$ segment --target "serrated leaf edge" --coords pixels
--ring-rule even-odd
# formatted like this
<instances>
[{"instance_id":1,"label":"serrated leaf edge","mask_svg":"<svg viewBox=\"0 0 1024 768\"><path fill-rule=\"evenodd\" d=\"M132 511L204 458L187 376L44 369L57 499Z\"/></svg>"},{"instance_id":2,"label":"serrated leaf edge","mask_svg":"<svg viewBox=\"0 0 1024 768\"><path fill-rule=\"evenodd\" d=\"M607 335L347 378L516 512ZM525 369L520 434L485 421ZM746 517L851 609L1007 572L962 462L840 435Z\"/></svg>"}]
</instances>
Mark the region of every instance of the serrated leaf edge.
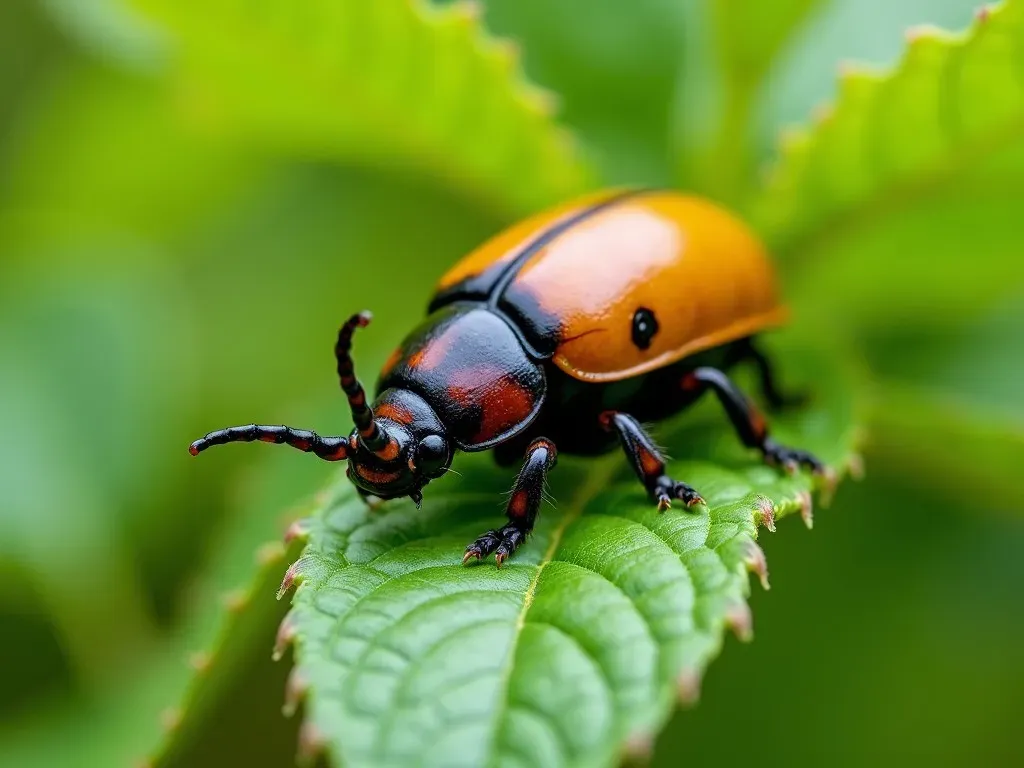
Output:
<instances>
[{"instance_id":1,"label":"serrated leaf edge","mask_svg":"<svg viewBox=\"0 0 1024 768\"><path fill-rule=\"evenodd\" d=\"M225 612L210 648L193 650L182 665L192 675L180 702L167 707L158 714L163 736L147 758L135 763L140 768L151 768L163 764L174 749L176 740L189 726L193 718L199 716L195 711L195 704L200 700L220 661L233 651L232 640L236 631L248 620L253 609L253 598L269 585L274 583L283 564L296 555L305 539L286 536L284 541L269 541L255 550L253 557L257 567L250 584L223 592L220 599Z\"/></svg>"},{"instance_id":2,"label":"serrated leaf edge","mask_svg":"<svg viewBox=\"0 0 1024 768\"><path fill-rule=\"evenodd\" d=\"M1012 0L1005 0L999 3L983 6L976 13L972 24L963 31L954 32L929 24L914 25L905 32L907 45L900 59L888 68L863 62L841 61L838 67L838 96L832 101L820 104L812 109L811 121L807 124L786 126L781 129L777 141L777 157L763 170L760 197L770 197L786 186L788 174L813 148L822 130L833 118L845 91L863 84L880 84L904 72L912 65L915 50L918 46L932 44L967 47L976 39L978 32L988 26L1010 7ZM966 167L991 145L1010 141L1024 134L1024 117L1012 125L991 131L991 136L971 142L971 148L959 155L959 159L948 156L937 159L934 164L913 177L904 178L891 185L882 199L860 203L836 215L827 216L812 227L810 232L795 237L783 238L773 243L778 253L802 253L811 251L822 241L841 229L854 228L859 218L869 218L875 210L889 211L895 202L919 195Z\"/></svg>"},{"instance_id":3,"label":"serrated leaf edge","mask_svg":"<svg viewBox=\"0 0 1024 768\"><path fill-rule=\"evenodd\" d=\"M764 526L774 533L776 520L796 514L807 515L813 497L827 507L837 484L848 477L859 478L863 463L860 450L865 438L864 430L857 429L853 435L843 462L830 477L811 476L808 488L774 501L758 494L749 509L755 532L753 538L741 530L711 549L729 567L721 552L735 548L740 553L733 564L747 573L746 594L750 591L750 575L757 576L763 588L768 590L766 557L757 542L759 527ZM753 616L748 601L744 599L730 607L711 631L716 635L714 646L698 667L683 669L677 677L675 702L651 730L656 734L672 716L676 708L693 706L699 700L702 677L710 663L720 654L726 632L731 630L742 643L753 640ZM520 638L540 578L546 566L551 563L566 530L585 513L588 503L602 492L610 488L606 474L597 467L588 475L590 479L566 506L570 510L560 520L528 586L515 628L515 643ZM348 563L343 559L331 561L319 553L305 552L289 569L294 575L288 583L297 585L295 595L328 578L331 571ZM639 753L633 748L638 744L648 744L653 737L648 732L634 733L623 736L615 749L624 759ZM334 753L332 741L321 735L317 742L318 754L327 754L333 764L341 764L341 756ZM298 644L296 659L302 656L302 638L295 635L290 611L282 625L290 643ZM515 644L508 652L508 662L502 676L502 688L507 690L514 666ZM306 707L303 729L321 733L313 720L312 708ZM610 468L622 462L620 456L596 460ZM337 493L329 490L320 495L327 503ZM344 488L349 481L342 479L328 488ZM315 698L316 692L303 687L302 696ZM503 708L498 707L494 716L500 719ZM396 577L388 577L377 589ZM301 564L312 567L304 573ZM487 564L473 567L491 567Z\"/></svg>"},{"instance_id":4,"label":"serrated leaf edge","mask_svg":"<svg viewBox=\"0 0 1024 768\"><path fill-rule=\"evenodd\" d=\"M546 202L550 203L593 187L597 181L596 173L582 143L568 127L557 120L561 101L555 92L532 81L525 71L521 47L516 42L493 35L486 27L482 5L474 0L459 0L444 5L422 0L377 0L380 4L391 3L405 8L423 29L454 30L467 42L478 64L506 86L509 101L521 110L518 114L531 125L533 120L544 121L543 140L537 146L543 154L555 153L562 158L557 176L547 177L544 182ZM453 173L453 164L448 156L429 147L424 152L418 137L394 144L390 159L378 152L363 153L343 152L346 161L361 164L395 161L405 169L418 164L436 181L471 197L483 208L507 217L530 212L537 207L536 196L522 192L523 185L497 185L487 180L488 169L475 162L464 164L459 173ZM136 4L149 11L158 19L165 13L154 0L133 0ZM391 114L387 122L393 127L402 124L398 114ZM413 65L406 63L402 70L411 69ZM558 194L552 199L555 186Z\"/></svg>"}]
</instances>

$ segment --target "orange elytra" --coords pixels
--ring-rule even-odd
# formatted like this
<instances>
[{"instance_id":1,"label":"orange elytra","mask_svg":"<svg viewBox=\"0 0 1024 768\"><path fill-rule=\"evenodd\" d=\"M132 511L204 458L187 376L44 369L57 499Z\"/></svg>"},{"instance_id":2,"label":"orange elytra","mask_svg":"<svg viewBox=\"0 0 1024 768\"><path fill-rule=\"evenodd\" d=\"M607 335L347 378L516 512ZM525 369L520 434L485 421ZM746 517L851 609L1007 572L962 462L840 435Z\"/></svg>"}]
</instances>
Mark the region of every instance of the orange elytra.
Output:
<instances>
[{"instance_id":1,"label":"orange elytra","mask_svg":"<svg viewBox=\"0 0 1024 768\"><path fill-rule=\"evenodd\" d=\"M750 230L732 214L701 198L672 192L652 192L589 198L534 218L495 237L454 266L439 282L439 305L462 293L484 294L490 282L516 254L522 253L537 235L560 221L592 210L555 239L534 250L521 264L496 305L530 333L535 346L554 347L553 362L570 376L590 382L614 381L646 373L695 353L780 325L787 315L779 300L774 271L764 248ZM647 344L636 344L632 320L639 307L649 309L659 327Z\"/></svg>"}]
</instances>

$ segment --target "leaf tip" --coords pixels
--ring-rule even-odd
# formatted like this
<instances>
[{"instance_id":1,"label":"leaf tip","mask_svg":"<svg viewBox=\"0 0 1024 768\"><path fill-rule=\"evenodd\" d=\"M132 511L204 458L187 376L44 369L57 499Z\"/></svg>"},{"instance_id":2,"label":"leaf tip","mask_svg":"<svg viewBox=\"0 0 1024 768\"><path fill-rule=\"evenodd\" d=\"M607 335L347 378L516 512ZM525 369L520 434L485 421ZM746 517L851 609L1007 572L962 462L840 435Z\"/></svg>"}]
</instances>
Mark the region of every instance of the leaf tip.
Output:
<instances>
[{"instance_id":1,"label":"leaf tip","mask_svg":"<svg viewBox=\"0 0 1024 768\"><path fill-rule=\"evenodd\" d=\"M811 111L812 121L818 126L823 125L833 118L835 111L835 106L830 102L823 102L814 106Z\"/></svg>"},{"instance_id":2,"label":"leaf tip","mask_svg":"<svg viewBox=\"0 0 1024 768\"><path fill-rule=\"evenodd\" d=\"M689 707L694 705L699 701L701 690L701 675L697 669L690 667L682 670L677 677L676 682L677 700L681 706Z\"/></svg>"},{"instance_id":3,"label":"leaf tip","mask_svg":"<svg viewBox=\"0 0 1024 768\"><path fill-rule=\"evenodd\" d=\"M292 522L286 530L283 539L285 545L287 546L296 541L305 542L309 538L311 531L310 521L307 519L300 519Z\"/></svg>"},{"instance_id":4,"label":"leaf tip","mask_svg":"<svg viewBox=\"0 0 1024 768\"><path fill-rule=\"evenodd\" d=\"M832 466L826 466L821 470L816 473L817 487L820 491L820 498L823 507L828 507L831 503L834 497L840 481L840 475Z\"/></svg>"},{"instance_id":5,"label":"leaf tip","mask_svg":"<svg viewBox=\"0 0 1024 768\"><path fill-rule=\"evenodd\" d=\"M575 134L564 128L559 127L554 130L553 142L559 151L567 156L572 156L581 155L584 150Z\"/></svg>"},{"instance_id":6,"label":"leaf tip","mask_svg":"<svg viewBox=\"0 0 1024 768\"><path fill-rule=\"evenodd\" d=\"M866 63L850 60L841 60L838 66L838 74L841 85L852 82L869 80L878 77L878 71Z\"/></svg>"},{"instance_id":7,"label":"leaf tip","mask_svg":"<svg viewBox=\"0 0 1024 768\"><path fill-rule=\"evenodd\" d=\"M286 718L291 718L297 711L309 690L309 682L296 665L290 672L285 685L285 691L284 702L282 706L282 715Z\"/></svg>"},{"instance_id":8,"label":"leaf tip","mask_svg":"<svg viewBox=\"0 0 1024 768\"><path fill-rule=\"evenodd\" d=\"M449 6L452 17L467 23L478 23L483 16L483 7L479 0L457 0Z\"/></svg>"},{"instance_id":9,"label":"leaf tip","mask_svg":"<svg viewBox=\"0 0 1024 768\"><path fill-rule=\"evenodd\" d=\"M525 106L543 118L548 119L553 117L560 111L561 101L558 95L545 88L524 81L521 87L522 96Z\"/></svg>"},{"instance_id":10,"label":"leaf tip","mask_svg":"<svg viewBox=\"0 0 1024 768\"><path fill-rule=\"evenodd\" d=\"M168 707L160 713L159 718L161 727L166 733L170 733L176 730L180 725L182 721L182 713L180 709L176 707Z\"/></svg>"},{"instance_id":11,"label":"leaf tip","mask_svg":"<svg viewBox=\"0 0 1024 768\"><path fill-rule=\"evenodd\" d=\"M848 457L846 465L846 470L851 478L857 481L863 480L865 473L864 457L859 452L853 452Z\"/></svg>"},{"instance_id":12,"label":"leaf tip","mask_svg":"<svg viewBox=\"0 0 1024 768\"><path fill-rule=\"evenodd\" d=\"M944 34L943 30L931 24L919 24L910 27L905 31L904 36L907 43L912 45L922 40L931 39L936 39Z\"/></svg>"},{"instance_id":13,"label":"leaf tip","mask_svg":"<svg viewBox=\"0 0 1024 768\"><path fill-rule=\"evenodd\" d=\"M768 531L773 533L776 531L775 522L775 505L771 500L763 496L758 496L756 502L757 506L755 512L755 523L760 526L764 526Z\"/></svg>"},{"instance_id":14,"label":"leaf tip","mask_svg":"<svg viewBox=\"0 0 1024 768\"><path fill-rule=\"evenodd\" d=\"M280 601L283 597L292 587L300 582L302 577L300 571L302 560L301 558L289 566L284 575L281 583L276 594L276 599Z\"/></svg>"},{"instance_id":15,"label":"leaf tip","mask_svg":"<svg viewBox=\"0 0 1024 768\"><path fill-rule=\"evenodd\" d=\"M801 491L797 493L796 498L800 508L800 514L805 526L809 530L813 529L813 500L809 491Z\"/></svg>"},{"instance_id":16,"label":"leaf tip","mask_svg":"<svg viewBox=\"0 0 1024 768\"><path fill-rule=\"evenodd\" d=\"M487 41L487 48L491 55L503 70L509 73L516 71L522 58L522 46L516 41L504 38L493 38Z\"/></svg>"},{"instance_id":17,"label":"leaf tip","mask_svg":"<svg viewBox=\"0 0 1024 768\"><path fill-rule=\"evenodd\" d=\"M649 732L639 731L628 736L622 747L621 763L626 766L643 766L650 763L654 750L654 738Z\"/></svg>"},{"instance_id":18,"label":"leaf tip","mask_svg":"<svg viewBox=\"0 0 1024 768\"><path fill-rule=\"evenodd\" d=\"M757 576L763 589L767 591L770 590L766 557L761 547L753 541L749 541L747 545L747 550L743 560L747 570Z\"/></svg>"},{"instance_id":19,"label":"leaf tip","mask_svg":"<svg viewBox=\"0 0 1024 768\"><path fill-rule=\"evenodd\" d=\"M281 542L275 541L271 541L265 543L258 548L256 552L256 561L259 566L263 567L271 565L284 558L285 552L285 546Z\"/></svg>"},{"instance_id":20,"label":"leaf tip","mask_svg":"<svg viewBox=\"0 0 1024 768\"><path fill-rule=\"evenodd\" d=\"M249 602L249 596L245 589L237 589L226 592L222 597L222 603L227 610L232 613L237 613L243 610Z\"/></svg>"},{"instance_id":21,"label":"leaf tip","mask_svg":"<svg viewBox=\"0 0 1024 768\"><path fill-rule=\"evenodd\" d=\"M327 741L323 732L311 722L306 720L299 729L296 763L300 766L311 766L325 753Z\"/></svg>"},{"instance_id":22,"label":"leaf tip","mask_svg":"<svg viewBox=\"0 0 1024 768\"><path fill-rule=\"evenodd\" d=\"M742 642L750 642L753 638L753 620L751 611L748 604L744 601L740 601L735 603L728 608L725 614L725 623L733 632L737 638Z\"/></svg>"},{"instance_id":23,"label":"leaf tip","mask_svg":"<svg viewBox=\"0 0 1024 768\"><path fill-rule=\"evenodd\" d=\"M207 651L196 651L191 654L188 661L189 667L198 674L202 674L209 670L212 662L212 655Z\"/></svg>"},{"instance_id":24,"label":"leaf tip","mask_svg":"<svg viewBox=\"0 0 1024 768\"><path fill-rule=\"evenodd\" d=\"M282 659L287 649L294 642L296 635L296 629L293 617L290 611L282 620L278 628L272 653L272 660L276 662Z\"/></svg>"}]
</instances>

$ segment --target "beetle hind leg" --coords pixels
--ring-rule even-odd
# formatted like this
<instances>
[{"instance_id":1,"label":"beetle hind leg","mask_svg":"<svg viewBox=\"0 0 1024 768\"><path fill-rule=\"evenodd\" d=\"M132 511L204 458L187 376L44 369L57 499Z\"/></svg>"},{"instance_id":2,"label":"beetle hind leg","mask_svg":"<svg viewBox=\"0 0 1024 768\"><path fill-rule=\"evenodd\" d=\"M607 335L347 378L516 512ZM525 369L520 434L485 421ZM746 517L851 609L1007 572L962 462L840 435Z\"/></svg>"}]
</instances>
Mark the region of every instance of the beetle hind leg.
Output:
<instances>
[{"instance_id":1,"label":"beetle hind leg","mask_svg":"<svg viewBox=\"0 0 1024 768\"><path fill-rule=\"evenodd\" d=\"M501 528L487 531L466 548L463 564L473 559L480 560L494 552L496 562L499 566L521 545L533 528L544 494L544 485L547 473L556 464L557 452L554 442L542 437L531 442L526 452L526 457L511 493L506 511L509 522Z\"/></svg>"},{"instance_id":2,"label":"beetle hind leg","mask_svg":"<svg viewBox=\"0 0 1024 768\"><path fill-rule=\"evenodd\" d=\"M824 474L827 470L826 466L810 452L777 444L772 440L766 438L761 447L766 463L783 467L787 472L794 473L802 466L817 474Z\"/></svg>"},{"instance_id":3,"label":"beetle hind leg","mask_svg":"<svg viewBox=\"0 0 1024 768\"><path fill-rule=\"evenodd\" d=\"M733 360L737 362L748 361L752 363L756 369L760 390L771 411L777 411L799 407L806 404L810 399L809 393L801 390L793 391L780 387L772 361L753 340L748 338L741 342L735 350Z\"/></svg>"},{"instance_id":4,"label":"beetle hind leg","mask_svg":"<svg viewBox=\"0 0 1024 768\"><path fill-rule=\"evenodd\" d=\"M651 438L639 423L630 415L614 411L606 411L599 416L601 426L607 431L615 432L637 475L661 512L669 509L673 500L680 499L688 508L705 502L695 489L686 483L674 480L665 473L665 460Z\"/></svg>"},{"instance_id":5,"label":"beetle hind leg","mask_svg":"<svg viewBox=\"0 0 1024 768\"><path fill-rule=\"evenodd\" d=\"M767 422L759 411L733 382L721 371L714 368L702 367L689 372L682 380L683 389L699 395L710 389L715 393L744 445L761 451L766 463L783 467L787 472L795 472L802 466L818 474L826 474L828 470L825 465L810 452L781 445L769 438Z\"/></svg>"}]
</instances>

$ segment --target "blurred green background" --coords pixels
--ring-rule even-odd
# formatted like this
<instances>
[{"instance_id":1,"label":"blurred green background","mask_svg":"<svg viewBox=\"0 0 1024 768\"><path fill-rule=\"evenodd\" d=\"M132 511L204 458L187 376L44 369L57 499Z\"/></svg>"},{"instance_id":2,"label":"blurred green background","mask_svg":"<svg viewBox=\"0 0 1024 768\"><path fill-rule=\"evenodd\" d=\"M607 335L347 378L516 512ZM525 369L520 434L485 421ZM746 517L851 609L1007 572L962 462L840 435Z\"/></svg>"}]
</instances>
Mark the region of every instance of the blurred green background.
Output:
<instances>
[{"instance_id":1,"label":"blurred green background","mask_svg":"<svg viewBox=\"0 0 1024 768\"><path fill-rule=\"evenodd\" d=\"M488 81L473 70L448 83L320 77L314 58L218 22L215 8L153 2L166 25L112 0L7 0L0 5L0 684L0 765L126 765L150 752L189 678L188 654L213 642L225 591L252 583L257 545L279 538L294 506L324 484L331 470L296 453L239 449L191 463L184 447L209 428L254 420L344 431L350 427L334 379L331 348L338 321L354 310L371 307L377 320L358 342L357 363L367 379L424 308L433 283L446 266L487 236L528 211L599 183L668 184L693 188L743 207L775 149L778 132L833 96L839 60L896 61L913 23L964 29L975 14L974 0L786 0L795 23L778 31L764 1L489 0L481 10L488 29L521 45L527 75L557 95L574 144L547 143L544 95L511 152L500 122L472 110ZM728 645L709 673L699 708L678 714L657 742L656 764L1008 764L1024 762L1017 722L1024 707L1024 497L1018 479L1024 452L1024 240L1020 226L1024 173L1005 173L998 184L950 185L884 223L782 260L781 269L800 323L866 363L873 381L866 481L845 486L810 534L789 522L765 542L774 588L753 594L757 641ZM289 764L297 725L277 717L285 669L268 664L270 619L252 631L240 678L228 686L234 720L213 700L209 732L194 734L180 764ZM428 56L381 28L358 32L368 56ZM402 93L441 117L427 127L402 117ZM763 57L733 74L719 51L730 47ZM283 10L273 21L290 30L310 20ZM1020 167L994 153L979 158L999 169ZM1019 127L1005 153L1019 159L1024 137ZM489 163L492 143L505 146L505 165ZM280 610L261 592L266 616Z\"/></svg>"}]
</instances>

